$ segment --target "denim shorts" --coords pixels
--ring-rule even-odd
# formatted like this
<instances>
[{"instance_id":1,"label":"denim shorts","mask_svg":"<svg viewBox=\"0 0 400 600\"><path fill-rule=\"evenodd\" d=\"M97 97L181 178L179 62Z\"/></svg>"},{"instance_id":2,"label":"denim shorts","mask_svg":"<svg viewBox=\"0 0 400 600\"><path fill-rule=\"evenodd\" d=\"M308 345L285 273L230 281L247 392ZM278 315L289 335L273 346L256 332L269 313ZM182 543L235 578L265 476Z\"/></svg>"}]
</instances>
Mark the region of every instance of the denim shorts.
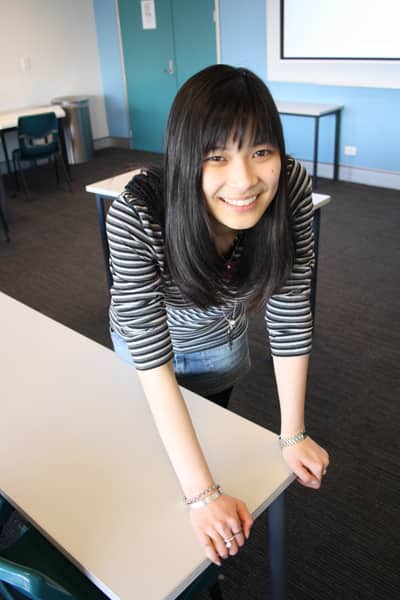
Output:
<instances>
[{"instance_id":1,"label":"denim shorts","mask_svg":"<svg viewBox=\"0 0 400 600\"><path fill-rule=\"evenodd\" d=\"M227 343L205 350L186 353L180 352L174 352L173 361L174 370L179 384L188 389L203 396L208 396L219 392L233 386L250 370L251 364L248 344L247 331L232 342L231 346ZM133 360L126 342L117 332L110 330L111 337L114 349L118 356L126 362L133 365Z\"/></svg>"}]
</instances>

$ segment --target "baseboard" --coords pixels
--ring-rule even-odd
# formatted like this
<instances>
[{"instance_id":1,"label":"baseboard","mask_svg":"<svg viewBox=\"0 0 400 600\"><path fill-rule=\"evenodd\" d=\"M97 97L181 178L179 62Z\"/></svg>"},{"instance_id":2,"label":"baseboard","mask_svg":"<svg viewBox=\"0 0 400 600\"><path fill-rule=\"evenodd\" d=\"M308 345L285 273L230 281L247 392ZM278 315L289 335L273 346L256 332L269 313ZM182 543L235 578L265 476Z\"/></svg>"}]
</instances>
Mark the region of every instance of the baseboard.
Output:
<instances>
[{"instance_id":1,"label":"baseboard","mask_svg":"<svg viewBox=\"0 0 400 600\"><path fill-rule=\"evenodd\" d=\"M128 138L108 136L103 138L93 139L94 150L98 150L111 147L125 148L130 149L130 139Z\"/></svg>"},{"instance_id":2,"label":"baseboard","mask_svg":"<svg viewBox=\"0 0 400 600\"><path fill-rule=\"evenodd\" d=\"M366 168L354 167L343 165L339 165L339 180L348 182L364 184L370 186L381 187L400 190L400 172L394 171L375 170ZM333 179L333 165L328 163L318 163L318 175L325 178ZM299 159L302 164L306 167L310 174L313 170L313 162Z\"/></svg>"}]
</instances>

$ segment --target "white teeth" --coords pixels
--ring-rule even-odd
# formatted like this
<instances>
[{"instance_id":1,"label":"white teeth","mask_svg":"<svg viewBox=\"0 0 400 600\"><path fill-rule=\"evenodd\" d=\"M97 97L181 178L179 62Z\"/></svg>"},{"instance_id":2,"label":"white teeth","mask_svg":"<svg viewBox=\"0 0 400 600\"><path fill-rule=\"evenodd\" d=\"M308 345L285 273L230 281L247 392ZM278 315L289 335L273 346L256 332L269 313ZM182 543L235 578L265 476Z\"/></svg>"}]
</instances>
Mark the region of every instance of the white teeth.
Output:
<instances>
[{"instance_id":1,"label":"white teeth","mask_svg":"<svg viewBox=\"0 0 400 600\"><path fill-rule=\"evenodd\" d=\"M225 202L231 205L238 206L248 206L254 202L257 196L256 195L249 198L243 199L236 199L220 198Z\"/></svg>"}]
</instances>

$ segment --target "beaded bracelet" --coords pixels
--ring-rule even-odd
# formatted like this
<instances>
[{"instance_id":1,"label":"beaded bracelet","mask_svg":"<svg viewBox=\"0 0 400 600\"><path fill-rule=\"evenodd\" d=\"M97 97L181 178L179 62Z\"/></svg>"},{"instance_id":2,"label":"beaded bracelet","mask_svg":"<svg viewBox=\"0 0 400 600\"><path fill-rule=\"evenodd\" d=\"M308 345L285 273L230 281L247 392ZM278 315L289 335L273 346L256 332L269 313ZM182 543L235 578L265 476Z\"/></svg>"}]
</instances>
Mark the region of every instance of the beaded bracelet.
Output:
<instances>
[{"instance_id":1,"label":"beaded bracelet","mask_svg":"<svg viewBox=\"0 0 400 600\"><path fill-rule=\"evenodd\" d=\"M183 499L184 503L188 505L198 501L209 495L213 492L220 491L220 485L218 484L213 484L205 489L201 492L195 496L189 498L185 496L184 497Z\"/></svg>"},{"instance_id":2,"label":"beaded bracelet","mask_svg":"<svg viewBox=\"0 0 400 600\"><path fill-rule=\"evenodd\" d=\"M292 446L303 440L307 437L307 435L306 431L302 431L292 436L287 438L283 438L279 436L280 445L282 448L285 447Z\"/></svg>"}]
</instances>

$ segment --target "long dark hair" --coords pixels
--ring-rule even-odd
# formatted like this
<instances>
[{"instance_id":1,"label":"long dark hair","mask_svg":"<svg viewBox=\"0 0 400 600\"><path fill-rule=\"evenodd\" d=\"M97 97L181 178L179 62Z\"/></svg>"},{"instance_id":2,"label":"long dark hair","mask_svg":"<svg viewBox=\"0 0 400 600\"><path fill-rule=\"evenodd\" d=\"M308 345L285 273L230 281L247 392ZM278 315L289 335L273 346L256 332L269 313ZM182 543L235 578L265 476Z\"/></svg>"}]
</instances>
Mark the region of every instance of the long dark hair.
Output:
<instances>
[{"instance_id":1,"label":"long dark hair","mask_svg":"<svg viewBox=\"0 0 400 600\"><path fill-rule=\"evenodd\" d=\"M207 68L190 78L179 91L172 105L167 126L164 169L165 243L167 263L170 274L184 295L198 306L205 307L222 304L224 298L232 293L247 296L250 308L258 308L284 284L290 272L294 258L294 246L288 206L286 157L281 123L277 109L266 85L251 71L226 65L216 65ZM268 143L280 150L281 170L278 188L275 198L256 225L242 233L242 251L238 266L229 285L224 274L224 262L216 249L210 220L202 188L202 167L204 158L209 151L224 144L231 136L241 146L249 132L252 145Z\"/></svg>"}]
</instances>

